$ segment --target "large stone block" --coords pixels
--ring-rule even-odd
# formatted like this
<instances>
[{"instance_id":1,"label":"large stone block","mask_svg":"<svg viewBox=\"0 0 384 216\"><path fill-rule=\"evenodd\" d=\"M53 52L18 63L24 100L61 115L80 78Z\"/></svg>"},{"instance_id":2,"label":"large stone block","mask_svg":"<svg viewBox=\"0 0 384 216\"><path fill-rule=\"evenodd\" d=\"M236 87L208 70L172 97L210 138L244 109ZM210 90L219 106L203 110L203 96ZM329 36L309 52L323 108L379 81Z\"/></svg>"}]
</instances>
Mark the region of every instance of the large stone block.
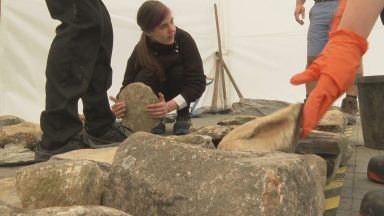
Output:
<instances>
[{"instance_id":1,"label":"large stone block","mask_svg":"<svg viewBox=\"0 0 384 216\"><path fill-rule=\"evenodd\" d=\"M314 182L311 176L308 165L302 155L281 153L258 154L249 152L233 152L205 149L183 144L148 133L139 132L132 135L120 145L115 157L110 174L103 205L122 210L136 216L145 215L284 215L315 215L318 211Z\"/></svg>"}]
</instances>

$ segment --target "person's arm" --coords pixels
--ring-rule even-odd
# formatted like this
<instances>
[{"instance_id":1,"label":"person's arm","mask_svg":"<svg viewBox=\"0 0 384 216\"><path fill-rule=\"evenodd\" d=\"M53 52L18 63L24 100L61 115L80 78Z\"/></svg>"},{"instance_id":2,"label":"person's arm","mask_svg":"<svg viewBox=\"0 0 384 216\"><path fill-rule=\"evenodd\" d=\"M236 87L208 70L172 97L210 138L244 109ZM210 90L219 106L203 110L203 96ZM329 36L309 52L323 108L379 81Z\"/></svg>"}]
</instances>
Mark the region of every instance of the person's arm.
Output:
<instances>
[{"instance_id":1,"label":"person's arm","mask_svg":"<svg viewBox=\"0 0 384 216\"><path fill-rule=\"evenodd\" d=\"M300 24L301 25L305 24L304 23L305 15L305 8L304 6L305 0L296 0L296 4L294 12L294 15L296 22ZM300 17L301 15L301 19Z\"/></svg>"},{"instance_id":2,"label":"person's arm","mask_svg":"<svg viewBox=\"0 0 384 216\"><path fill-rule=\"evenodd\" d=\"M368 37L384 6L384 0L348 0L348 2L343 16L339 25L338 29L347 29L352 31L365 38Z\"/></svg>"},{"instance_id":3,"label":"person's arm","mask_svg":"<svg viewBox=\"0 0 384 216\"><path fill-rule=\"evenodd\" d=\"M298 85L318 80L316 87L309 96L304 105L302 127L302 137L306 137L309 133L317 124L334 101L353 83L357 69L361 63L362 57L368 48L368 44L366 40L384 6L384 0L348 0L346 7L337 30L330 33L329 40L326 46L318 57L307 70L292 77L291 84Z\"/></svg>"},{"instance_id":4,"label":"person's arm","mask_svg":"<svg viewBox=\"0 0 384 216\"><path fill-rule=\"evenodd\" d=\"M182 33L179 39L180 47L180 51L182 59L184 71L184 86L180 94L185 100L187 104L189 104L194 101L201 97L201 96L205 90L206 84L206 78L204 72L202 60L196 44L192 37L186 32L180 29L177 29Z\"/></svg>"}]
</instances>

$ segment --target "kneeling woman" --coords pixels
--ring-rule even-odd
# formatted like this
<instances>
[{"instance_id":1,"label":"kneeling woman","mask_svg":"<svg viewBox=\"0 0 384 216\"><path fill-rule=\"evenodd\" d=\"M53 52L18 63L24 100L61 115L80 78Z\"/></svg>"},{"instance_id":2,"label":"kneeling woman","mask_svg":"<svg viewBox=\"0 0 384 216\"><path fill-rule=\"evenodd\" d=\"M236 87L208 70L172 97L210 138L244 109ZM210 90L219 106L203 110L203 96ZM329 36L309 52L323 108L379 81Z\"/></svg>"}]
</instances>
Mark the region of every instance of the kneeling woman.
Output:
<instances>
[{"instance_id":1,"label":"kneeling woman","mask_svg":"<svg viewBox=\"0 0 384 216\"><path fill-rule=\"evenodd\" d=\"M171 10L159 1L147 1L141 5L138 11L137 18L137 22L143 32L140 41L135 47L128 61L123 83L121 89L130 84L136 82L141 82L151 87L154 93L159 96L162 102L150 105L147 108L149 115L154 118L161 118L173 110L177 110L177 117L172 131L177 135L188 134L191 123L189 116L189 111L190 103L201 97L205 89L205 77L203 69L202 60L197 47L192 37L187 32L175 26ZM116 102L112 107L113 111L118 118L123 117L125 110L125 104L122 102ZM159 134L165 133L165 126L162 120L159 125L152 130L152 133Z\"/></svg>"}]
</instances>

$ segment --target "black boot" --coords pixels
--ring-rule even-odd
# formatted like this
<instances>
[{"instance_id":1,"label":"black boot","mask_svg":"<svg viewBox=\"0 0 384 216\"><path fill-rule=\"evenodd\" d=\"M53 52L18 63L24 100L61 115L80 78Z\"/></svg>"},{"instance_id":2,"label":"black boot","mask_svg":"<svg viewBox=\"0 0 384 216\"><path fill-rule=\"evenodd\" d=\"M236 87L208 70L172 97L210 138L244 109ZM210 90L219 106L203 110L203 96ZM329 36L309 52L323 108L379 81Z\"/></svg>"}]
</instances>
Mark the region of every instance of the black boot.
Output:
<instances>
[{"instance_id":1,"label":"black boot","mask_svg":"<svg viewBox=\"0 0 384 216\"><path fill-rule=\"evenodd\" d=\"M100 148L114 147L117 146L123 141L130 135L132 134L132 130L129 129L122 126L115 122L111 124L109 129L104 135L96 137L91 135L86 130L83 130L83 135L82 133L84 144L90 147L95 149Z\"/></svg>"},{"instance_id":2,"label":"black boot","mask_svg":"<svg viewBox=\"0 0 384 216\"><path fill-rule=\"evenodd\" d=\"M160 135L165 134L166 130L166 127L163 119L162 117L158 125L151 129L151 133L154 134Z\"/></svg>"},{"instance_id":3,"label":"black boot","mask_svg":"<svg viewBox=\"0 0 384 216\"><path fill-rule=\"evenodd\" d=\"M173 126L173 133L176 135L184 135L189 133L189 129L192 124L190 119L189 114L181 115L180 114L176 117L176 121Z\"/></svg>"},{"instance_id":4,"label":"black boot","mask_svg":"<svg viewBox=\"0 0 384 216\"><path fill-rule=\"evenodd\" d=\"M43 162L48 161L51 157L55 155L64 153L75 150L87 148L82 141L80 134L78 134L73 137L69 139L65 145L63 145L59 148L53 149L48 149L50 150L45 149L41 142L37 143L36 147L35 148L35 162Z\"/></svg>"}]
</instances>

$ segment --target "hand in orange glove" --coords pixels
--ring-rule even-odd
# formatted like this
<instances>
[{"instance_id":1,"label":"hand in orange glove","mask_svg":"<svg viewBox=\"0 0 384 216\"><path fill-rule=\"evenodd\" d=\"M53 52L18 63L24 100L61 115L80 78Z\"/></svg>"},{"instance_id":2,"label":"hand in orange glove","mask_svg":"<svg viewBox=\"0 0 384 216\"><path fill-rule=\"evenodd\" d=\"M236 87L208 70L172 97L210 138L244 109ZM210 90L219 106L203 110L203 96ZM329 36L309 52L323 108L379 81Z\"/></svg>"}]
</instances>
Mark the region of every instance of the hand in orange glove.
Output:
<instances>
[{"instance_id":1,"label":"hand in orange glove","mask_svg":"<svg viewBox=\"0 0 384 216\"><path fill-rule=\"evenodd\" d=\"M303 72L296 75L291 78L291 83L297 85L319 80L316 86L309 96L304 106L301 137L304 137L308 135L311 130L315 127L317 123L323 116L329 107L340 95L346 91L348 87L352 84L355 78L356 69L360 66L362 55L366 52L368 45L366 39L349 30L344 29L331 32L328 43L319 56L311 65L308 69Z\"/></svg>"}]
</instances>

